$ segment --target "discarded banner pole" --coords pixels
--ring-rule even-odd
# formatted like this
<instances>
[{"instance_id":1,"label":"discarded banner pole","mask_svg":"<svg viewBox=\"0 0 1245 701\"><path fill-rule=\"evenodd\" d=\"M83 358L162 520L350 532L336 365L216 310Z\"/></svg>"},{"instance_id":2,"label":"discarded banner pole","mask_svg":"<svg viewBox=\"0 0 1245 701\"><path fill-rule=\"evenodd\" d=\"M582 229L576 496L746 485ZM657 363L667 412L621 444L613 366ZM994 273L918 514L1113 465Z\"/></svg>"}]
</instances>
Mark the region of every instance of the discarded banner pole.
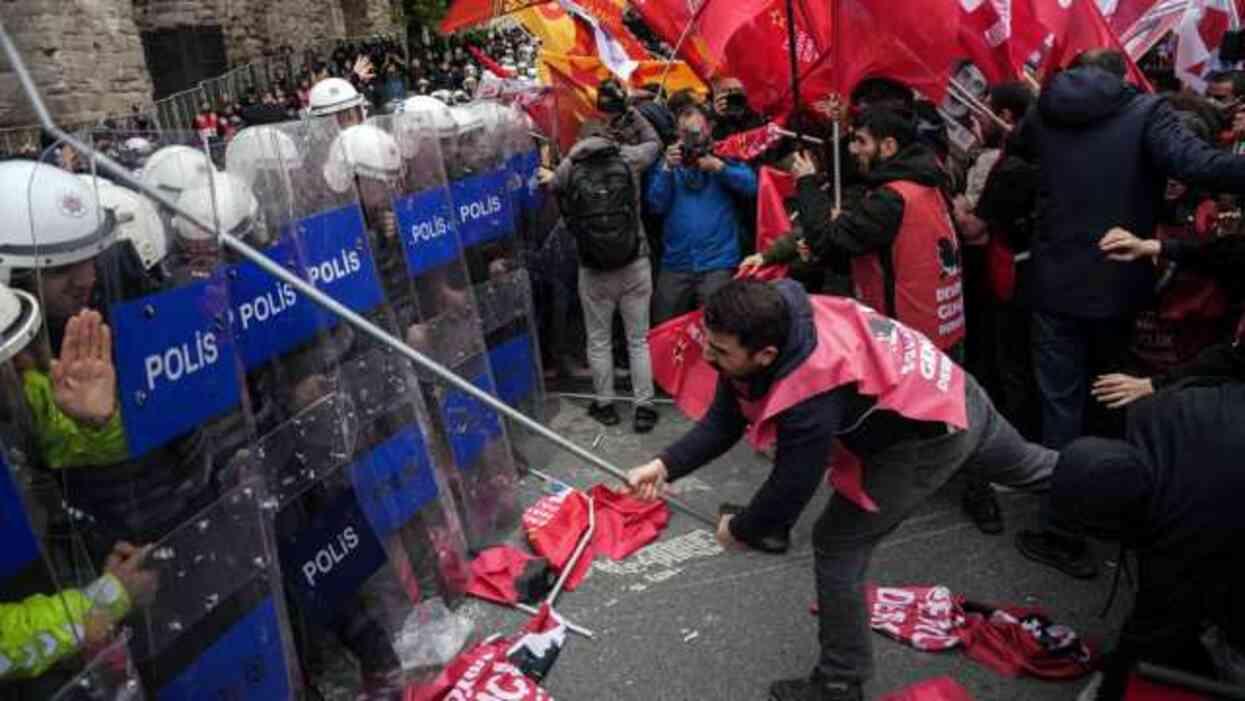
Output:
<instances>
[{"instance_id":1,"label":"discarded banner pole","mask_svg":"<svg viewBox=\"0 0 1245 701\"><path fill-rule=\"evenodd\" d=\"M839 120L835 119L833 122L833 151L834 205L836 211L842 211L842 174L841 151L841 128Z\"/></svg>"},{"instance_id":2,"label":"discarded banner pole","mask_svg":"<svg viewBox=\"0 0 1245 701\"><path fill-rule=\"evenodd\" d=\"M544 601L551 607L554 605L572 571L576 568L587 547L591 542L594 536L596 523L595 518L595 503L591 496L585 494L584 496L588 504L588 513L589 519L588 526L568 561L563 568L554 586ZM570 494L578 494L579 492L573 490Z\"/></svg>"},{"instance_id":3,"label":"discarded banner pole","mask_svg":"<svg viewBox=\"0 0 1245 701\"><path fill-rule=\"evenodd\" d=\"M966 107L990 119L1000 127L1006 131L1012 128L986 105L953 80L948 83L949 95L961 103Z\"/></svg>"},{"instance_id":4,"label":"discarded banner pole","mask_svg":"<svg viewBox=\"0 0 1245 701\"><path fill-rule=\"evenodd\" d=\"M442 380L527 429L621 481L628 482L626 473L605 459L578 445L518 411L401 341L238 238L219 229L196 215L186 212L166 195L140 181L110 158L99 153L56 125L36 88L25 64L8 34L4 23L0 20L0 43L41 124L52 136L97 159L103 168L127 184L207 231L216 231L220 243L306 296L315 303ZM672 507L714 528L718 521L702 513L674 496L663 497Z\"/></svg>"},{"instance_id":5,"label":"discarded banner pole","mask_svg":"<svg viewBox=\"0 0 1245 701\"><path fill-rule=\"evenodd\" d=\"M595 639L595 634L592 630L581 627L568 621L558 613L569 631L573 632L590 639ZM539 615L539 609L526 604L516 603L513 608L533 616Z\"/></svg>"}]
</instances>

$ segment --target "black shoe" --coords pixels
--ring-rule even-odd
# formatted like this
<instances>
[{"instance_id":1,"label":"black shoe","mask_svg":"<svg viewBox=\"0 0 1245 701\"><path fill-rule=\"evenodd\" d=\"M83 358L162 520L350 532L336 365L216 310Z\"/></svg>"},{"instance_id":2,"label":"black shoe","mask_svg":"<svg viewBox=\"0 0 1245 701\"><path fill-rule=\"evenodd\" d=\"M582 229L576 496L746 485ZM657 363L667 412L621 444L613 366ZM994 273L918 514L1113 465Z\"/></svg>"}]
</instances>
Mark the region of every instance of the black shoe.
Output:
<instances>
[{"instance_id":1,"label":"black shoe","mask_svg":"<svg viewBox=\"0 0 1245 701\"><path fill-rule=\"evenodd\" d=\"M776 681L770 685L770 701L863 701L862 687L856 683L841 681L837 682L825 680L817 675L809 677Z\"/></svg>"},{"instance_id":2,"label":"black shoe","mask_svg":"<svg viewBox=\"0 0 1245 701\"><path fill-rule=\"evenodd\" d=\"M962 507L965 513L983 533L993 535L1003 533L1004 525L999 504L995 492L988 482L970 478L967 482L962 497Z\"/></svg>"},{"instance_id":3,"label":"black shoe","mask_svg":"<svg viewBox=\"0 0 1245 701\"><path fill-rule=\"evenodd\" d=\"M789 531L779 534L769 534L753 541L745 542L750 548L770 554L782 555L788 551L790 546L790 534ZM744 510L744 506L727 502L722 502L719 507L719 515L734 515L740 513Z\"/></svg>"},{"instance_id":4,"label":"black shoe","mask_svg":"<svg viewBox=\"0 0 1245 701\"><path fill-rule=\"evenodd\" d=\"M620 418L616 410L612 404L608 405L602 405L592 401L587 412L589 416L605 426L614 426L620 424Z\"/></svg>"},{"instance_id":5,"label":"black shoe","mask_svg":"<svg viewBox=\"0 0 1245 701\"><path fill-rule=\"evenodd\" d=\"M634 431L639 434L649 433L659 421L659 415L656 410L648 406L640 406L635 409L633 423Z\"/></svg>"},{"instance_id":6,"label":"black shoe","mask_svg":"<svg viewBox=\"0 0 1245 701\"><path fill-rule=\"evenodd\" d=\"M1016 538L1016 545L1021 554L1033 561L1053 567L1072 577L1080 579L1090 579L1096 576L1097 568L1091 557L1090 551L1085 541L1047 531L1021 531Z\"/></svg>"}]
</instances>

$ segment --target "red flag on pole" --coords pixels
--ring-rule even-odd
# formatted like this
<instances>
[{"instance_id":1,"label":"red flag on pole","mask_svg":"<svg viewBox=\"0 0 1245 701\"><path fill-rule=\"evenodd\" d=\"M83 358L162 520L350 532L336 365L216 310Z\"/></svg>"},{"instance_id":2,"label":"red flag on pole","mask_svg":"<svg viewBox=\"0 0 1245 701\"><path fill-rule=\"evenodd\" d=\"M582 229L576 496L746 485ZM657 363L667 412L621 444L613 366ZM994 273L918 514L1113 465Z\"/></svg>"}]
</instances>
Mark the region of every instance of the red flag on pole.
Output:
<instances>
[{"instance_id":1,"label":"red flag on pole","mask_svg":"<svg viewBox=\"0 0 1245 701\"><path fill-rule=\"evenodd\" d=\"M864 79L875 77L892 79L918 90L935 103L942 102L946 94L948 80L963 58L963 50L959 47L960 3L897 3L892 0L837 0L833 4L835 14L831 21L835 28L830 60L824 62L814 74L814 80L834 86L833 91L846 96Z\"/></svg>"},{"instance_id":2,"label":"red flag on pole","mask_svg":"<svg viewBox=\"0 0 1245 701\"><path fill-rule=\"evenodd\" d=\"M440 24L440 30L444 35L485 23L493 19L533 6L548 2L551 0L455 0Z\"/></svg>"},{"instance_id":3,"label":"red flag on pole","mask_svg":"<svg viewBox=\"0 0 1245 701\"><path fill-rule=\"evenodd\" d=\"M786 208L786 200L794 194L796 182L795 177L789 173L765 166L760 169L758 186L757 225L756 251L761 254L771 246L774 241L791 232L792 222ZM771 280L787 277L787 265L774 265L761 268L751 276L756 279Z\"/></svg>"},{"instance_id":4,"label":"red flag on pole","mask_svg":"<svg viewBox=\"0 0 1245 701\"><path fill-rule=\"evenodd\" d=\"M1148 81L1129 56L1103 16L1094 0L1019 0L1014 6L1014 21L1024 26L1044 27L1053 38L1053 43L1042 64L1044 73L1048 75L1068 66L1083 52L1092 49L1113 49L1123 53L1128 67L1127 78L1145 90L1152 90ZM1023 47L1030 52L1042 50L1042 45Z\"/></svg>"},{"instance_id":5,"label":"red flag on pole","mask_svg":"<svg viewBox=\"0 0 1245 701\"><path fill-rule=\"evenodd\" d=\"M480 65L486 70L501 78L510 78L514 76L513 72L506 69L497 63L480 49L474 46L468 45L467 49Z\"/></svg>"}]
</instances>

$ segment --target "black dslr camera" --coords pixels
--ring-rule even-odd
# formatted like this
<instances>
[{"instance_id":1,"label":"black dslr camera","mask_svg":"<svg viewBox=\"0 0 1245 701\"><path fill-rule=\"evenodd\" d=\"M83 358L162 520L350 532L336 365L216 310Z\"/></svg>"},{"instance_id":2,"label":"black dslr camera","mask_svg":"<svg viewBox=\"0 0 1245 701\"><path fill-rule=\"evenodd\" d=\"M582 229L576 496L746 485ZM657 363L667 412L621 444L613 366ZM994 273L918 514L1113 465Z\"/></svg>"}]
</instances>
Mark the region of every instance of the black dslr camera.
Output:
<instances>
[{"instance_id":1,"label":"black dslr camera","mask_svg":"<svg viewBox=\"0 0 1245 701\"><path fill-rule=\"evenodd\" d=\"M598 89L597 106L598 110L608 115L617 115L626 112L628 104L628 99L626 91L618 81L611 79L601 83Z\"/></svg>"},{"instance_id":2,"label":"black dslr camera","mask_svg":"<svg viewBox=\"0 0 1245 701\"><path fill-rule=\"evenodd\" d=\"M711 154L712 149L710 140L703 134L685 134L680 143L681 160L684 167L695 167L700 159Z\"/></svg>"},{"instance_id":3,"label":"black dslr camera","mask_svg":"<svg viewBox=\"0 0 1245 701\"><path fill-rule=\"evenodd\" d=\"M732 91L725 94L725 108L722 116L731 119L739 118L745 115L749 108L746 96L742 91Z\"/></svg>"}]
</instances>

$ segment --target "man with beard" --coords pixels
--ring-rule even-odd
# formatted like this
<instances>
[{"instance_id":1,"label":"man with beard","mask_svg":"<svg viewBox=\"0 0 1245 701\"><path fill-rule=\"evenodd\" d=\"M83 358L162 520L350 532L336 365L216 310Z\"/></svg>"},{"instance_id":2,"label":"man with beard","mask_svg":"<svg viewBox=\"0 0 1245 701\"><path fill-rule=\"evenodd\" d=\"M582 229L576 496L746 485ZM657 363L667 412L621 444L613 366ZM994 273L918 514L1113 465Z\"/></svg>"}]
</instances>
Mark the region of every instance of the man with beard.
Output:
<instances>
[{"instance_id":1,"label":"man with beard","mask_svg":"<svg viewBox=\"0 0 1245 701\"><path fill-rule=\"evenodd\" d=\"M667 482L683 477L725 453L746 433L756 448L776 447L774 470L744 509L721 517L716 537L724 547L743 545L768 550L767 539L784 538L817 490L829 462L834 493L813 530L819 613L820 658L811 676L775 682L770 691L773 700L855 701L863 698L862 685L872 674L871 634L863 591L869 560L880 541L961 468L974 470L994 482L1022 489L1043 488L1057 461L1057 453L1025 441L995 409L979 385L925 336L845 298L808 296L797 283L735 280L711 296L704 313L706 336L704 357L720 373L712 406L696 426L655 460L631 470L628 481L634 493L645 500L659 497Z\"/></svg>"}]
</instances>

